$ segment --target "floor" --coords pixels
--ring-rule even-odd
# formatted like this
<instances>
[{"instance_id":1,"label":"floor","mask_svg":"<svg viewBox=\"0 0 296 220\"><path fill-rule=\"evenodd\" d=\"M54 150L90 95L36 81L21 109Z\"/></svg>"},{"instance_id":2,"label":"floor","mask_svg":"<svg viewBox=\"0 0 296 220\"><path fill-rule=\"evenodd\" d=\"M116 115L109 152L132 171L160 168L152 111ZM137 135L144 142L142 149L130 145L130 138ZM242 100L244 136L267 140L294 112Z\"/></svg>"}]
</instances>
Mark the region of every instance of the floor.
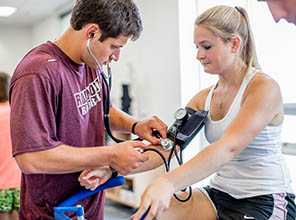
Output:
<instances>
[{"instance_id":1,"label":"floor","mask_svg":"<svg viewBox=\"0 0 296 220\"><path fill-rule=\"evenodd\" d=\"M136 210L127 206L121 204L113 201L109 199L106 199L105 204L105 220L128 220L131 216Z\"/></svg>"}]
</instances>

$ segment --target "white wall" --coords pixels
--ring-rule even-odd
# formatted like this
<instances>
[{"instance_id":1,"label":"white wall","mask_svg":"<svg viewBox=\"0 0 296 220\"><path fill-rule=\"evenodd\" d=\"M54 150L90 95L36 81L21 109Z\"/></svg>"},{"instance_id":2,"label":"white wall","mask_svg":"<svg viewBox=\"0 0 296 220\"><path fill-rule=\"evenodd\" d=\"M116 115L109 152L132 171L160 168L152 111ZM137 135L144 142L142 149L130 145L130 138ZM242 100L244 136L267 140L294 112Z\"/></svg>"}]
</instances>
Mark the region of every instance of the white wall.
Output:
<instances>
[{"instance_id":1,"label":"white wall","mask_svg":"<svg viewBox=\"0 0 296 220\"><path fill-rule=\"evenodd\" d=\"M70 15L64 15L64 13L69 12L70 12L74 5L75 1L74 0L72 1L68 1L68 4L63 5L61 8L57 9L56 14L48 17L34 24L32 28L32 37L34 46L36 46L45 42L50 41L55 41L65 30L67 25L64 23L69 23L70 21L68 22L60 17L61 15L65 16L69 19L70 19Z\"/></svg>"},{"instance_id":2,"label":"white wall","mask_svg":"<svg viewBox=\"0 0 296 220\"><path fill-rule=\"evenodd\" d=\"M58 15L47 18L32 26L26 26L0 25L1 34L0 37L0 71L4 71L12 75L17 65L26 53L27 53L34 47L49 40L53 41L60 35L62 26Z\"/></svg>"},{"instance_id":3,"label":"white wall","mask_svg":"<svg viewBox=\"0 0 296 220\"><path fill-rule=\"evenodd\" d=\"M181 104L180 76L179 47L178 18L178 0L148 0L138 0L137 2L141 15L143 23L143 31L141 36L136 42L129 42L122 50L121 57L118 63L112 65L113 69L113 78L112 99L114 104L120 107L120 98L121 94L120 85L123 81L131 84L131 95L133 99L132 107L133 113L137 118L142 119L152 115L157 115L163 120L168 123L172 122L174 112Z\"/></svg>"},{"instance_id":4,"label":"white wall","mask_svg":"<svg viewBox=\"0 0 296 220\"><path fill-rule=\"evenodd\" d=\"M1 34L0 35L0 71L2 71L6 72L11 75L12 75L14 70L16 66L26 53L31 49L32 45L32 37L31 28L27 27L16 27L6 26L0 25Z\"/></svg>"},{"instance_id":5,"label":"white wall","mask_svg":"<svg viewBox=\"0 0 296 220\"><path fill-rule=\"evenodd\" d=\"M35 24L32 28L32 37L33 45L36 46L40 44L44 43L48 41L53 41L60 36L61 32L61 28L62 24L61 25L60 19L58 15L54 15L56 16L51 16Z\"/></svg>"}]
</instances>

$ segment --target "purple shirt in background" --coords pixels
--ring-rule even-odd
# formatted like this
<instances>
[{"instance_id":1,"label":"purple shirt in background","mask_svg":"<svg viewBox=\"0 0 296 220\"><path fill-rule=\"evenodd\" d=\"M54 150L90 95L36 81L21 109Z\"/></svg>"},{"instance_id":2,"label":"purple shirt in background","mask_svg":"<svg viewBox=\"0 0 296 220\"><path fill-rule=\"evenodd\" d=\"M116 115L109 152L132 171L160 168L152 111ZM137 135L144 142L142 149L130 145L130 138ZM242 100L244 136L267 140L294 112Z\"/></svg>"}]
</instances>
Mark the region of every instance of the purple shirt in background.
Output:
<instances>
[{"instance_id":1,"label":"purple shirt in background","mask_svg":"<svg viewBox=\"0 0 296 220\"><path fill-rule=\"evenodd\" d=\"M104 146L104 133L102 91L102 80L99 74L85 65L79 65L75 63L68 57L53 43L47 42L30 51L23 59L17 67L11 80L10 94L11 112L11 133L14 156L22 153L49 150L63 144L78 147ZM28 220L45 219L53 219L53 208L77 191L80 187L78 180L80 172L67 174L22 174L20 219ZM92 220L104 220L104 193L101 192L78 203L84 207L86 218Z\"/></svg>"}]
</instances>

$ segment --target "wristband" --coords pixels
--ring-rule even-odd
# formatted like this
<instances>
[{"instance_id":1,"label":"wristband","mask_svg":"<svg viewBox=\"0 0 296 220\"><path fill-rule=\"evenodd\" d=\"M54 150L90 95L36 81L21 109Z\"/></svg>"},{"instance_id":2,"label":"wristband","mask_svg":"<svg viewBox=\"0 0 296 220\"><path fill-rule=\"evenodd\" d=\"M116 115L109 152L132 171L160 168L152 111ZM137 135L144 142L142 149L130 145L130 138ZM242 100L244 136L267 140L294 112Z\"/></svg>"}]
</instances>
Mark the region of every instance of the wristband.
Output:
<instances>
[{"instance_id":1,"label":"wristband","mask_svg":"<svg viewBox=\"0 0 296 220\"><path fill-rule=\"evenodd\" d=\"M137 134L135 132L135 128L137 124L139 121L135 122L132 126L131 132L134 134Z\"/></svg>"},{"instance_id":2,"label":"wristband","mask_svg":"<svg viewBox=\"0 0 296 220\"><path fill-rule=\"evenodd\" d=\"M111 178L117 177L118 175L118 171L117 171L113 168L110 166L110 169L112 173Z\"/></svg>"}]
</instances>

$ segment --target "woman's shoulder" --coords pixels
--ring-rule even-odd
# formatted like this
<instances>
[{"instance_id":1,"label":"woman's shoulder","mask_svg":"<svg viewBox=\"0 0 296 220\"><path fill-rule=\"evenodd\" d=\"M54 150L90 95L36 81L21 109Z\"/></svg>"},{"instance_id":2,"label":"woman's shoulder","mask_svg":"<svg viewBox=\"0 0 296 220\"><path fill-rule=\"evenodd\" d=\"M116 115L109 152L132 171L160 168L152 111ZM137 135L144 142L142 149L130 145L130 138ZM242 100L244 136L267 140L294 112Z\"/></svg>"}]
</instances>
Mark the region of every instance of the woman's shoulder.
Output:
<instances>
[{"instance_id":1,"label":"woman's shoulder","mask_svg":"<svg viewBox=\"0 0 296 220\"><path fill-rule=\"evenodd\" d=\"M212 86L211 86L200 91L194 96L193 97L190 101L187 106L188 106L194 109L199 110L204 110L204 105L207 97L211 90L214 85Z\"/></svg>"},{"instance_id":2,"label":"woman's shoulder","mask_svg":"<svg viewBox=\"0 0 296 220\"><path fill-rule=\"evenodd\" d=\"M246 103L247 105L251 103L251 107L256 106L265 112L274 113L269 125L278 125L282 123L283 117L283 103L282 96L279 84L271 76L261 71L256 73L256 74L251 80L247 87L242 100L242 107Z\"/></svg>"},{"instance_id":3,"label":"woman's shoulder","mask_svg":"<svg viewBox=\"0 0 296 220\"><path fill-rule=\"evenodd\" d=\"M259 95L261 94L257 91L267 91L271 92L272 91L280 94L280 87L277 81L267 74L261 71L258 71L254 77L251 80L248 86L247 87L246 92L245 96L246 95L253 92L255 93L255 92Z\"/></svg>"},{"instance_id":4,"label":"woman's shoulder","mask_svg":"<svg viewBox=\"0 0 296 220\"><path fill-rule=\"evenodd\" d=\"M261 85L261 84L263 85L268 84L266 85L271 85L278 86L278 84L276 80L271 77L271 76L266 73L262 71L258 71L251 81L250 84Z\"/></svg>"}]
</instances>

